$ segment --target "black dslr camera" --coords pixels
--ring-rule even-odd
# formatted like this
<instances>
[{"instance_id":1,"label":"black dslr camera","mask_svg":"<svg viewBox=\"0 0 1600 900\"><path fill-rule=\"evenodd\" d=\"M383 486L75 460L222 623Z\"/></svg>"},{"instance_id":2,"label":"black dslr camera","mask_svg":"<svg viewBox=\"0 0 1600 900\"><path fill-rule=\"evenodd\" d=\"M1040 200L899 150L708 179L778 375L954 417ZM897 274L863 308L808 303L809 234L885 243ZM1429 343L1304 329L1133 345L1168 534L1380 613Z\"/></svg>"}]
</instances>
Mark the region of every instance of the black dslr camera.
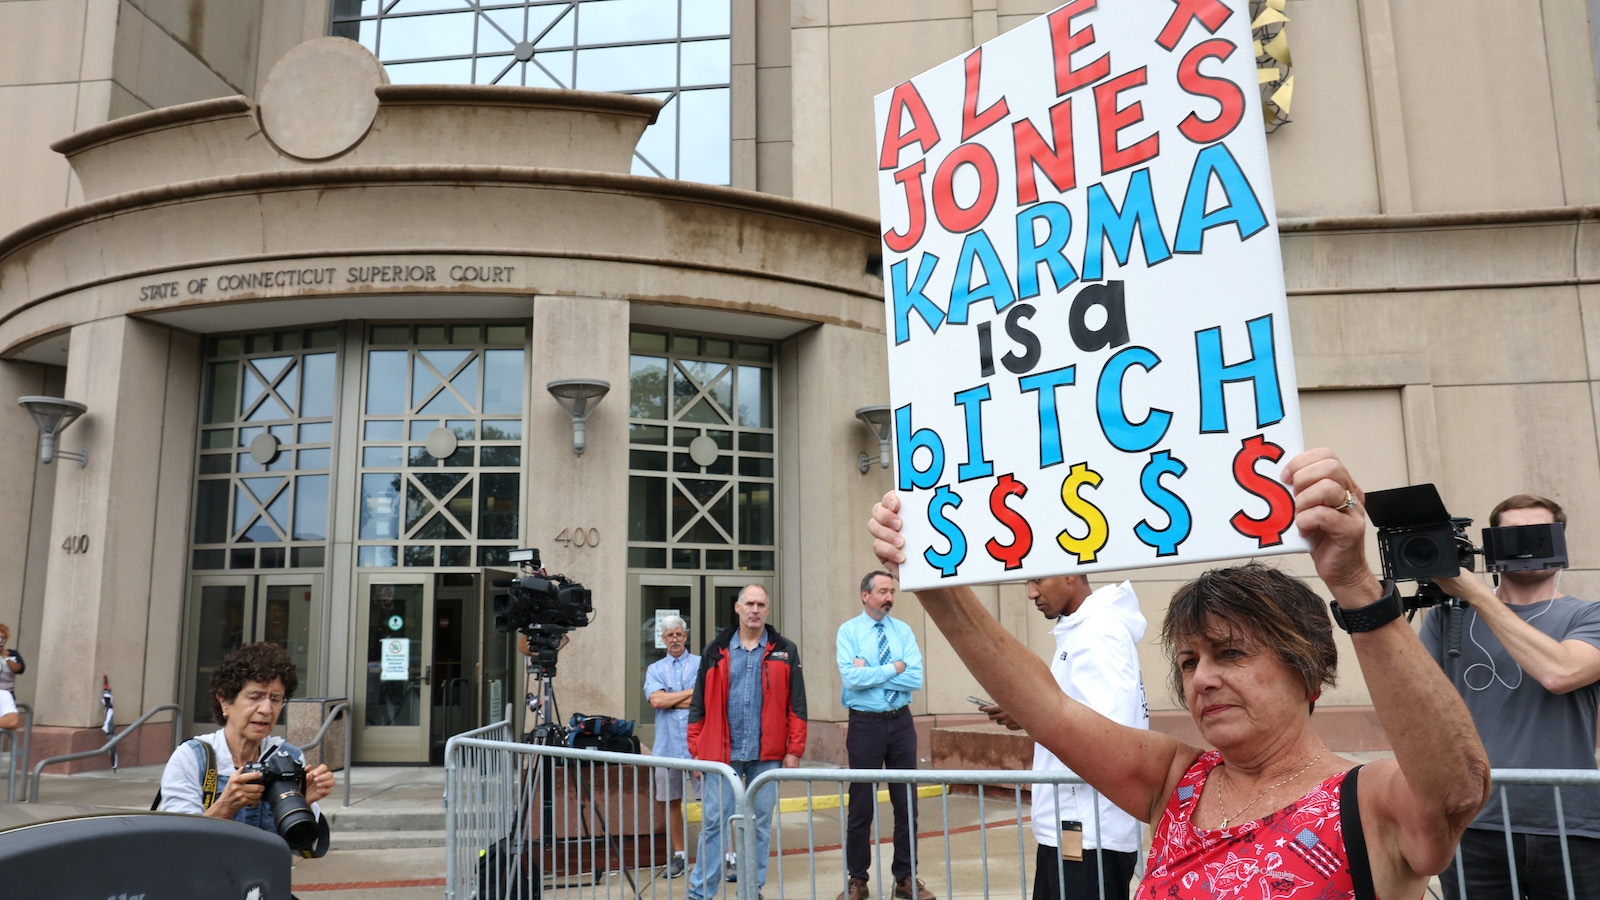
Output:
<instances>
[{"instance_id":1,"label":"black dslr camera","mask_svg":"<svg viewBox=\"0 0 1600 900\"><path fill-rule=\"evenodd\" d=\"M264 800L273 819L277 832L292 850L298 851L314 846L319 831L314 814L304 796L306 773L305 767L285 750L277 750L260 762L248 763L239 769L240 773L257 772L260 776L256 783L263 785L265 789Z\"/></svg>"},{"instance_id":2,"label":"black dslr camera","mask_svg":"<svg viewBox=\"0 0 1600 900\"><path fill-rule=\"evenodd\" d=\"M1411 580L1419 582L1416 594L1404 601L1408 615L1418 609L1441 604L1446 607L1449 625L1446 647L1450 656L1459 656L1462 600L1446 595L1431 579L1453 576L1459 571L1473 571L1477 554L1484 554L1486 572L1531 571L1568 567L1563 523L1482 528L1483 547L1474 546L1465 529L1473 520L1449 515L1433 483L1367 493L1365 510L1376 527L1384 578L1397 582Z\"/></svg>"}]
</instances>

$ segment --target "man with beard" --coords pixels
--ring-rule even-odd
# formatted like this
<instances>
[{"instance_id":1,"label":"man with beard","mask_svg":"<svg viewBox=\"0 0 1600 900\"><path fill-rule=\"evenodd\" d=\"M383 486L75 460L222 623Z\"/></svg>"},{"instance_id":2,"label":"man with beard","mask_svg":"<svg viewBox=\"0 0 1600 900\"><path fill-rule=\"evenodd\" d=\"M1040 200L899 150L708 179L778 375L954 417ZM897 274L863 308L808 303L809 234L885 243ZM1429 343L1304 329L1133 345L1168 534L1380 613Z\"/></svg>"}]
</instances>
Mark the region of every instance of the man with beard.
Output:
<instances>
[{"instance_id":1,"label":"man with beard","mask_svg":"<svg viewBox=\"0 0 1600 900\"><path fill-rule=\"evenodd\" d=\"M836 640L836 659L842 681L841 702L849 711L846 744L850 769L917 768L917 732L909 710L910 693L923 687L922 657L911 628L891 616L896 586L888 572L873 571L861 579L862 614L840 625ZM838 900L864 900L869 897L868 876L871 860L870 835L876 805L876 783L857 782L850 785L846 844L847 887ZM894 818L893 893L900 900L936 900L913 872L916 811L915 785L897 784L889 786Z\"/></svg>"},{"instance_id":2,"label":"man with beard","mask_svg":"<svg viewBox=\"0 0 1600 900\"><path fill-rule=\"evenodd\" d=\"M1445 592L1466 602L1462 617L1460 655L1452 658L1444 650L1445 609L1430 610L1420 636L1463 697L1494 768L1552 768L1595 769L1597 710L1600 705L1600 604L1564 595L1559 588L1559 570L1501 572L1497 590L1468 574L1435 581ZM1465 873L1467 897L1568 897L1554 798L1549 786L1504 787L1509 805L1511 853L1518 890L1513 892L1499 789L1463 835L1459 847ZM1560 788L1575 898L1600 898L1600 792L1592 788ZM1521 493L1499 503L1490 515L1491 528L1565 522L1567 517L1556 501ZM1462 897L1454 864L1441 874L1447 900Z\"/></svg>"}]
</instances>

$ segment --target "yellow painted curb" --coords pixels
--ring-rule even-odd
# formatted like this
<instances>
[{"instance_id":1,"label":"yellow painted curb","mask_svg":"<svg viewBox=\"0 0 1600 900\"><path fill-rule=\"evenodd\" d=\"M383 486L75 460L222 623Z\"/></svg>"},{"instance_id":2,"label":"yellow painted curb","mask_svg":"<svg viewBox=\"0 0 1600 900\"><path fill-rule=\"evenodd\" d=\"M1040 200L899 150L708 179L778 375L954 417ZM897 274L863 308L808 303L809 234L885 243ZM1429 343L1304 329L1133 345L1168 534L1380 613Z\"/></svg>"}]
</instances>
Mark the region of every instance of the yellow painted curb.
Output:
<instances>
[{"instance_id":1,"label":"yellow painted curb","mask_svg":"<svg viewBox=\"0 0 1600 900\"><path fill-rule=\"evenodd\" d=\"M838 808L841 804L841 797L837 792L810 797L798 797L780 798L777 811L779 814ZM945 792L945 785L921 785L917 791L917 797L922 798L939 796ZM687 821L698 823L701 819L702 802L691 802L686 804ZM884 789L877 792L877 802L887 802L890 798L889 789ZM843 804L847 806L849 801L848 794L843 797Z\"/></svg>"}]
</instances>

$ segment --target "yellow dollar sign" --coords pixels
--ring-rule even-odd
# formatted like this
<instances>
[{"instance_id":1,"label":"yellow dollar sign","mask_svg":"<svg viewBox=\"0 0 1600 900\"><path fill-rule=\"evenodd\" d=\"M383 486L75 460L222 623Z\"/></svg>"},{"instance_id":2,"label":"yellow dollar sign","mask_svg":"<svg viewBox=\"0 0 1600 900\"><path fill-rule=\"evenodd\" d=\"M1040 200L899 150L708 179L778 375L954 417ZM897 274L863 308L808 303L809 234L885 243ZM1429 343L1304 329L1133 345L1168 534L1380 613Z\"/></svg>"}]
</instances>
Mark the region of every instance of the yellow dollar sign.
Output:
<instances>
[{"instance_id":1,"label":"yellow dollar sign","mask_svg":"<svg viewBox=\"0 0 1600 900\"><path fill-rule=\"evenodd\" d=\"M1090 469L1085 462L1073 465L1061 488L1062 499L1068 510L1079 517L1088 527L1087 535L1082 538L1073 537L1069 530L1063 530L1057 536L1057 541L1063 549L1077 557L1080 563L1094 562L1097 552L1107 544L1109 533L1108 523L1100 509L1079 495L1080 486L1086 484L1092 487L1098 487L1102 480L1100 474Z\"/></svg>"}]
</instances>

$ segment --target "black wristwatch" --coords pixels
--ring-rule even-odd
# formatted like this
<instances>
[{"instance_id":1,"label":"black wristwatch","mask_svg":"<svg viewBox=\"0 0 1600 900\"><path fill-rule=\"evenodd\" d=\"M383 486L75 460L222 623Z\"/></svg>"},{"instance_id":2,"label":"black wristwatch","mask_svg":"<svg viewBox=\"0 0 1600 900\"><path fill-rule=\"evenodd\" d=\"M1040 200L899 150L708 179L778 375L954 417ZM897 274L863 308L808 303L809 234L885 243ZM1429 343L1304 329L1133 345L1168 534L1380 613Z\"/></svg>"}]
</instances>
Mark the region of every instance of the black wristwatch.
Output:
<instances>
[{"instance_id":1,"label":"black wristwatch","mask_svg":"<svg viewBox=\"0 0 1600 900\"><path fill-rule=\"evenodd\" d=\"M1379 599L1368 605L1354 609L1343 609L1335 601L1329 601L1334 622L1345 631L1352 634L1369 631L1379 628L1400 617L1404 608L1395 582L1385 581L1386 591Z\"/></svg>"}]
</instances>

